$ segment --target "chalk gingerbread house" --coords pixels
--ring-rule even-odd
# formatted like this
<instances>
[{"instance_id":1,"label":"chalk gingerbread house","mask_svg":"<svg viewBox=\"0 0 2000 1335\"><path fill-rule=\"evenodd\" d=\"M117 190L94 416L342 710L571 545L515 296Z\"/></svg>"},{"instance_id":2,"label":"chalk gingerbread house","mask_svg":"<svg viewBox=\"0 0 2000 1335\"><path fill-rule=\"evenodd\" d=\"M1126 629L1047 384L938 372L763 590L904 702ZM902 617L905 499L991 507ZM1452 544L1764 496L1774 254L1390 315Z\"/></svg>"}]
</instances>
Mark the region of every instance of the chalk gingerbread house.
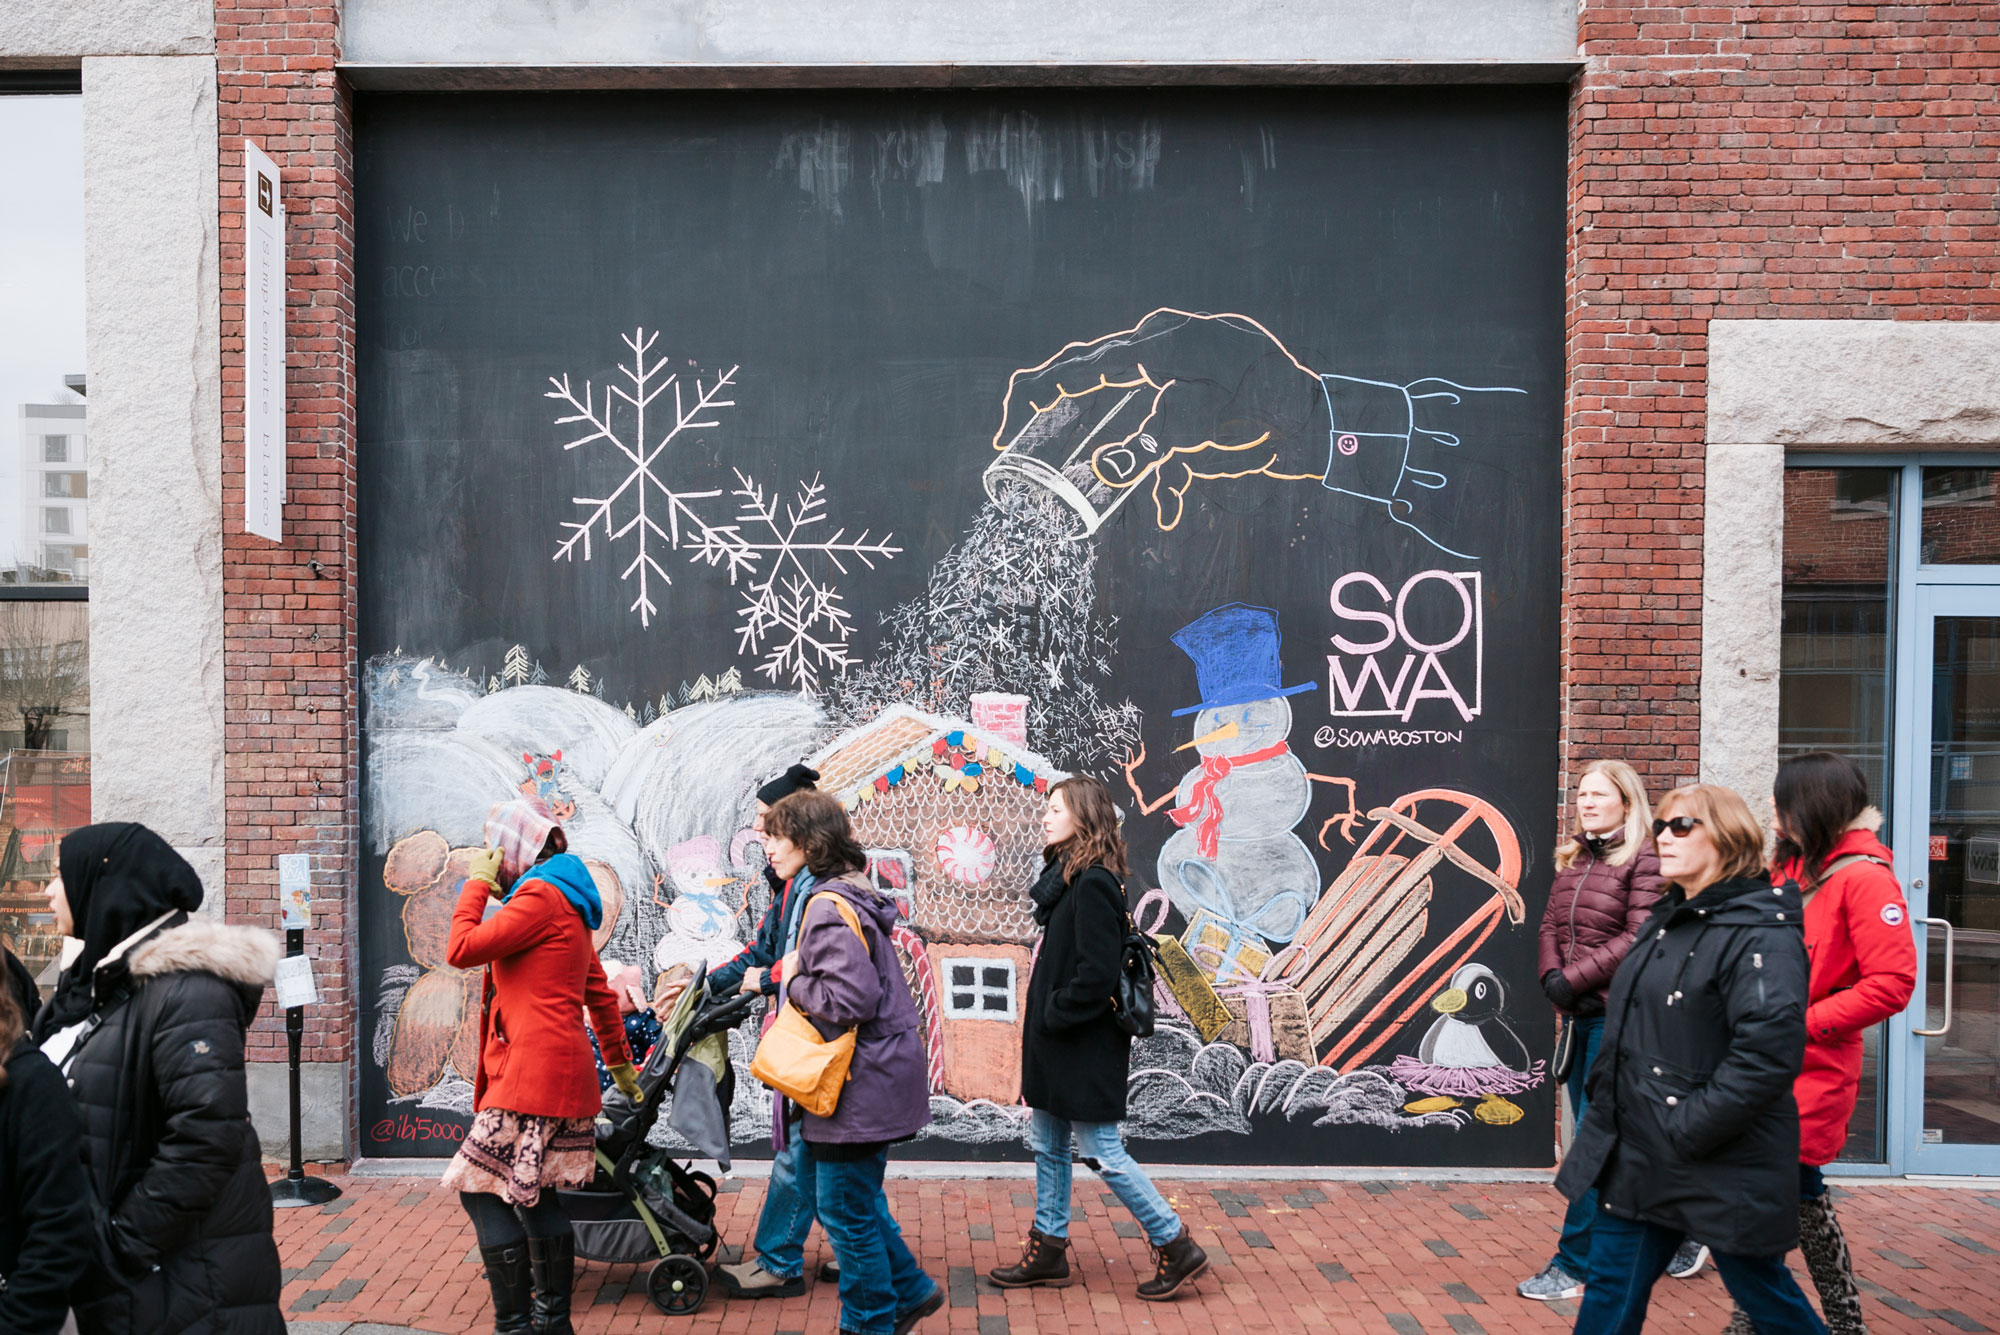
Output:
<instances>
[{"instance_id":1,"label":"chalk gingerbread house","mask_svg":"<svg viewBox=\"0 0 2000 1335\"><path fill-rule=\"evenodd\" d=\"M876 885L902 902L904 925L896 932L898 949L925 1020L933 1090L961 1099L1013 1105L1020 1097L1020 1031L1036 929L1027 892L1041 871L1041 817L1049 786L1067 775L1025 747L1025 696L973 695L971 721L928 714L908 706L891 706L868 723L837 738L809 762L821 773L821 788L841 798L868 853Z\"/></svg>"}]
</instances>

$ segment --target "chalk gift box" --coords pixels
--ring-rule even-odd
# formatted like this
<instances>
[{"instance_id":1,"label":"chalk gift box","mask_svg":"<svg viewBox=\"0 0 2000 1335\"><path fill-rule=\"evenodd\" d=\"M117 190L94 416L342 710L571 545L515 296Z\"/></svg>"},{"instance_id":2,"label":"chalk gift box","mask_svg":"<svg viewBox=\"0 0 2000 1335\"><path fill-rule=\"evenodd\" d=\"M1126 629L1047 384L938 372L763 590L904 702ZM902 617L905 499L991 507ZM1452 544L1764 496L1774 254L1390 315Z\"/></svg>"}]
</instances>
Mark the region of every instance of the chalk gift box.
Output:
<instances>
[{"instance_id":1,"label":"chalk gift box","mask_svg":"<svg viewBox=\"0 0 2000 1335\"><path fill-rule=\"evenodd\" d=\"M1254 1062L1295 1060L1310 1066L1316 1061L1307 1006L1302 992L1277 976L1286 968L1294 951L1288 949L1268 958L1257 976L1242 970L1222 974L1214 988L1231 1019L1215 1039L1247 1050ZM1207 946L1197 958L1210 964L1216 959Z\"/></svg>"},{"instance_id":2,"label":"chalk gift box","mask_svg":"<svg viewBox=\"0 0 2000 1335\"><path fill-rule=\"evenodd\" d=\"M1262 939L1250 934L1233 932L1225 920L1205 909L1196 909L1181 936L1182 945L1199 966L1213 978L1239 973L1261 977L1273 957Z\"/></svg>"}]
</instances>

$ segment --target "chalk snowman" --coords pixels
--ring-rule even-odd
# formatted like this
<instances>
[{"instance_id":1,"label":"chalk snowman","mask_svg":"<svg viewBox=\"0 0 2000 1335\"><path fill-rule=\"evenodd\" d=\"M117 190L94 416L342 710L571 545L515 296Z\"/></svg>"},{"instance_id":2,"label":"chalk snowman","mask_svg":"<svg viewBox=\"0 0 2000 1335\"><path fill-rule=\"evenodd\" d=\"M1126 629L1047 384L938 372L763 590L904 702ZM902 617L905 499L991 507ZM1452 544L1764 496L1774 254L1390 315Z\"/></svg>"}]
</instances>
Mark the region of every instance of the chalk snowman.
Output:
<instances>
[{"instance_id":1,"label":"chalk snowman","mask_svg":"<svg viewBox=\"0 0 2000 1335\"><path fill-rule=\"evenodd\" d=\"M1194 714L1194 737L1176 750L1194 749L1201 763L1184 775L1171 799L1170 817L1180 828L1165 842L1156 865L1160 885L1184 916L1204 911L1220 921L1242 945L1257 937L1277 946L1292 940L1320 892L1320 870L1296 829L1311 803L1311 778L1289 746L1292 713L1288 697L1312 689L1312 684L1281 686L1279 625L1274 610L1234 602L1212 610L1171 637L1195 665L1202 703L1174 711L1174 717ZM1148 804L1140 794L1143 812L1153 812L1170 801L1166 796ZM1127 765L1128 781L1144 752Z\"/></svg>"}]
</instances>

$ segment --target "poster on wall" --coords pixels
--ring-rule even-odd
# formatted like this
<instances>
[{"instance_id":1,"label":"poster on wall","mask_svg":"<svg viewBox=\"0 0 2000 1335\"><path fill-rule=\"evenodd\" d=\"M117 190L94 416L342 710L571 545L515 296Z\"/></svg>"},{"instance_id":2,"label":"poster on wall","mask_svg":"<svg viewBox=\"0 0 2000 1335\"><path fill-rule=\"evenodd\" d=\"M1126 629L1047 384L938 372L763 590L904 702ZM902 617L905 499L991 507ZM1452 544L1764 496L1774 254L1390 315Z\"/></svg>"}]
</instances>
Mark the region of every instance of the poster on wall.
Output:
<instances>
[{"instance_id":1,"label":"poster on wall","mask_svg":"<svg viewBox=\"0 0 2000 1335\"><path fill-rule=\"evenodd\" d=\"M519 793L548 801L603 892L602 958L654 976L736 954L768 904L753 790L802 759L849 808L876 885L902 908L894 940L923 1017L934 1119L910 1157L1025 1157L1018 1026L1036 941L1026 893L1039 869L1046 789L1070 773L1102 777L1122 804L1134 915L1164 943L1159 1031L1133 1046L1126 1131L1148 1158L1205 1163L1547 1164L1552 1140L1551 1017L1534 978L1534 931L1550 877L1556 759L1564 192L1562 89L364 97L356 108L363 781L362 1154L448 1154L470 1120L480 981L444 959L449 919L488 808ZM768 1100L739 1096L731 1130L746 1153L768 1143Z\"/></svg>"}]
</instances>

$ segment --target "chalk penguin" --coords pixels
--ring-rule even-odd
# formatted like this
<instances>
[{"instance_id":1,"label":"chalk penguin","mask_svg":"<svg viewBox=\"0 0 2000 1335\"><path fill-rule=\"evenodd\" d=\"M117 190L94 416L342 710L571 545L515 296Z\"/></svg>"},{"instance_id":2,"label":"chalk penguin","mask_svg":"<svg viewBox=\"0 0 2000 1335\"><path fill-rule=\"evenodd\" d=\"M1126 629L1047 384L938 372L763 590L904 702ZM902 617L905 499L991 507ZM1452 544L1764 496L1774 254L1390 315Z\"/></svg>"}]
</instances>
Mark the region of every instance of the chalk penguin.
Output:
<instances>
[{"instance_id":1,"label":"chalk penguin","mask_svg":"<svg viewBox=\"0 0 2000 1335\"><path fill-rule=\"evenodd\" d=\"M1525 1073L1531 1068L1528 1050L1504 1019L1505 991L1500 979L1483 964L1469 963L1453 973L1448 987L1432 1001L1432 1008L1440 1013L1419 1044L1418 1060L1426 1065L1462 1069L1502 1067Z\"/></svg>"}]
</instances>

